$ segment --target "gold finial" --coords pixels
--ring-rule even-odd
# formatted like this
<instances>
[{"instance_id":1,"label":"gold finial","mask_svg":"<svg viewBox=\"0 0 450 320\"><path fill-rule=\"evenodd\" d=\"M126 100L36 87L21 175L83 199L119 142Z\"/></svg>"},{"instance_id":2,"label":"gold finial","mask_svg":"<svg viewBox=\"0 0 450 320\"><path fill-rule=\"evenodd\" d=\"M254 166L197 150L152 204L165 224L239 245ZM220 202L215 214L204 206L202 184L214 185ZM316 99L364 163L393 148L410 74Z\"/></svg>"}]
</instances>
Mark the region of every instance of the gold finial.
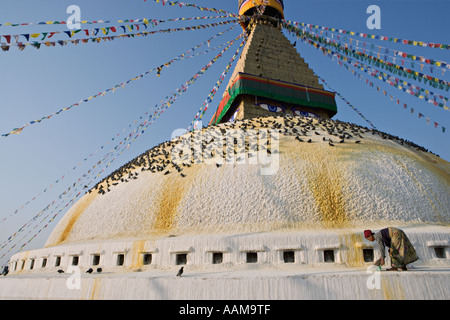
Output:
<instances>
[{"instance_id":1,"label":"gold finial","mask_svg":"<svg viewBox=\"0 0 450 320\"><path fill-rule=\"evenodd\" d=\"M284 7L283 0L239 0L239 15L243 16L244 15L253 15L258 6L265 6L264 16L265 15L271 16L277 18L284 18Z\"/></svg>"}]
</instances>

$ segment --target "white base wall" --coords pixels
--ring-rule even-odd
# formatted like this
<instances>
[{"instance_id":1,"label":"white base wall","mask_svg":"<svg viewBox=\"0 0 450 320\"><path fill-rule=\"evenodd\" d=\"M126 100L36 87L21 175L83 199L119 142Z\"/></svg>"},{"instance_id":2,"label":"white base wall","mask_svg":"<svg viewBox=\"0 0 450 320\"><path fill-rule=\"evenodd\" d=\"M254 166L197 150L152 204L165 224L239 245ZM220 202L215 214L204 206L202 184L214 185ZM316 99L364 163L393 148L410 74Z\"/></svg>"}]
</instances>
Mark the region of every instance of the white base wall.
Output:
<instances>
[{"instance_id":1,"label":"white base wall","mask_svg":"<svg viewBox=\"0 0 450 320\"><path fill-rule=\"evenodd\" d=\"M348 271L314 270L314 273L297 273L267 270L262 274L251 270L239 271L234 274L229 272L187 274L180 278L173 273L157 276L146 272L121 274L81 274L79 289L69 289L67 284L74 284L70 274L52 275L38 277L29 275L0 277L0 299L73 299L82 300L93 299L100 300L104 299L163 300L337 300L347 299L368 300L414 300L418 299L433 300L448 300L450 296L450 268L423 269L404 272L387 272L369 273L359 270ZM374 276L379 276L380 282L376 283ZM374 285L373 289L369 289L368 282Z\"/></svg>"},{"instance_id":2,"label":"white base wall","mask_svg":"<svg viewBox=\"0 0 450 320\"><path fill-rule=\"evenodd\" d=\"M449 228L445 226L403 227L421 259L409 266L407 272L368 271L374 262L363 262L362 248L375 248L363 239L360 230L308 231L296 232L292 231L225 235L199 235L172 237L155 240L115 241L72 244L45 248L16 254L10 260L10 273L6 277L0 276L0 299L83 299L210 300L271 300L328 299L332 300L347 299L366 300L407 299L446 300L450 298L450 261ZM185 272L181 278L175 276L181 265L177 265L175 258L177 253L187 253L187 262L183 265ZM335 263L323 262L324 250L332 250L335 254ZM283 260L284 249L294 252L295 262L287 263ZM212 252L223 252L223 263L212 264ZM143 265L142 256L146 251L152 253L153 257L150 265ZM248 263L245 259L248 251L257 253L257 263ZM92 264L92 254L101 255L99 266ZM123 265L117 266L117 256L121 252L124 256ZM72 266L72 256L78 256L78 265ZM75 284L79 279L79 289L69 289L71 284ZM55 267L55 257L61 257L61 264ZM441 257L437 257L436 247L441 248ZM379 258L378 250L374 250L374 260ZM85 272L91 267L95 272L89 274ZM102 273L96 273L97 267L102 267ZM43 259L47 259L46 267L42 266ZM389 260L382 269L390 267ZM368 288L368 280L375 288ZM60 268L65 273L57 273Z\"/></svg>"},{"instance_id":3,"label":"white base wall","mask_svg":"<svg viewBox=\"0 0 450 320\"><path fill-rule=\"evenodd\" d=\"M362 230L358 229L339 230L311 230L250 233L245 234L189 235L156 239L139 239L78 243L50 247L16 253L9 261L9 275L21 275L56 274L59 269L66 271L73 263L73 257L77 257L77 264L83 274L87 269L101 267L103 271L121 274L130 271L141 271L156 272L176 268L176 255L180 253L186 254L187 258L186 264L192 271L201 272L229 270L236 272L246 269L246 252L256 252L258 256L256 268L273 267L273 271L284 265L283 251L295 251L295 265L299 267L324 267L324 250L334 250L335 262L327 265L367 268L374 262L364 262L362 252L363 248L374 249L374 261L381 257L375 243L371 243L363 239ZM450 227L444 226L401 226L413 244L420 259L414 264L431 266L450 267ZM212 265L212 252L223 252L223 263L219 265ZM151 265L143 265L143 253L152 253ZM438 258L434 247L442 248L444 257ZM116 261L119 254L123 255L123 264L119 266ZM93 265L93 255L99 255L99 263ZM388 254L385 268L390 266ZM61 262L56 264L57 257Z\"/></svg>"}]
</instances>

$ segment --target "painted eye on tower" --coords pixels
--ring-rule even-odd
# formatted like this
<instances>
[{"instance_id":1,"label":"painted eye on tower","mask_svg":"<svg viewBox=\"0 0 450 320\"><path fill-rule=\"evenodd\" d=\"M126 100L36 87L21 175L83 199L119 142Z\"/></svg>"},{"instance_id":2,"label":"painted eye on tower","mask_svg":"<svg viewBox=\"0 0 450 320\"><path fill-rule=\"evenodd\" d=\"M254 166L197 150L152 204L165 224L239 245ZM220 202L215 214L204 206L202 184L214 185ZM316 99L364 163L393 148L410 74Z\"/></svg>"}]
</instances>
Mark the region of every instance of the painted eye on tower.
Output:
<instances>
[{"instance_id":1,"label":"painted eye on tower","mask_svg":"<svg viewBox=\"0 0 450 320\"><path fill-rule=\"evenodd\" d=\"M259 106L260 107L268 111L273 112L283 112L284 114L285 110L283 108L276 106L265 104L258 104Z\"/></svg>"},{"instance_id":2,"label":"painted eye on tower","mask_svg":"<svg viewBox=\"0 0 450 320\"><path fill-rule=\"evenodd\" d=\"M316 114L308 112L297 110L295 110L294 113L295 115L302 116L306 117L319 118Z\"/></svg>"}]
</instances>

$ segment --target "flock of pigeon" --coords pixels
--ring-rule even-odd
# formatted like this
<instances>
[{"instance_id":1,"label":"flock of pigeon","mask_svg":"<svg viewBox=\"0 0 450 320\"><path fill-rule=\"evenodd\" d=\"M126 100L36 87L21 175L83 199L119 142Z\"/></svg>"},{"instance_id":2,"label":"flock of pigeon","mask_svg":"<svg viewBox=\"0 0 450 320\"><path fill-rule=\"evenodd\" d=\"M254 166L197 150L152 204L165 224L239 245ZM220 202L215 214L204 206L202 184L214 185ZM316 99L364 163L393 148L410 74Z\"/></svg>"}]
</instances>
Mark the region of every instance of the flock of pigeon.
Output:
<instances>
[{"instance_id":1,"label":"flock of pigeon","mask_svg":"<svg viewBox=\"0 0 450 320\"><path fill-rule=\"evenodd\" d=\"M337 120L285 115L281 116L259 117L239 121L214 125L188 133L171 141L167 141L149 150L122 166L92 188L88 193L95 191L102 195L111 191L111 188L121 183L126 183L138 178L140 172L145 171L156 173L160 172L166 175L176 173L183 178L187 176L182 170L206 159L210 159L218 156L224 159L239 153L234 146L228 150L222 141L227 138L241 132L257 132L263 130L269 132L274 129L281 135L294 137L299 143L316 143L321 142L326 143L331 147L335 147L340 144L351 143L359 144L363 142L364 136L368 134L375 135L424 152L429 151L411 142L383 132L354 124ZM268 139L265 145L251 145L247 140L241 151L245 151L251 158L261 147L271 154L270 139ZM216 166L221 167L223 162L217 162ZM237 137L233 141L237 144Z\"/></svg>"},{"instance_id":2,"label":"flock of pigeon","mask_svg":"<svg viewBox=\"0 0 450 320\"><path fill-rule=\"evenodd\" d=\"M91 268L90 268L85 272L89 274L93 273L94 270ZM98 273L101 273L103 271L102 268L101 269L100 267L96 269L97 274ZM58 269L57 272L60 273L65 273L64 270L60 269Z\"/></svg>"},{"instance_id":3,"label":"flock of pigeon","mask_svg":"<svg viewBox=\"0 0 450 320\"><path fill-rule=\"evenodd\" d=\"M5 276L7 276L9 272L9 270L8 266L5 266L2 270L0 274L0 275ZM181 267L177 273L176 275L177 277L181 277L184 271L184 267ZM89 268L86 272L86 273L91 274L95 271L91 268ZM96 270L97 273L102 273L103 269L99 267ZM58 269L57 272L61 274L66 272L63 271L65 270L60 269Z\"/></svg>"}]
</instances>

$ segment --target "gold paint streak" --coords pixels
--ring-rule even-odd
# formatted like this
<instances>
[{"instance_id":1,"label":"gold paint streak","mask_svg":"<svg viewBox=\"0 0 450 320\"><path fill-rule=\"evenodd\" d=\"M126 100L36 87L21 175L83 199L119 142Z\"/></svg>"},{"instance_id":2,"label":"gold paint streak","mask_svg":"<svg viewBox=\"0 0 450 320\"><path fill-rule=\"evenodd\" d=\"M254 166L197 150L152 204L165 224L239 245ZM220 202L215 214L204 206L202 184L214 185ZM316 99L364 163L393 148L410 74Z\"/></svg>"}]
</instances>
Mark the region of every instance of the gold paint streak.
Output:
<instances>
[{"instance_id":1,"label":"gold paint streak","mask_svg":"<svg viewBox=\"0 0 450 320\"><path fill-rule=\"evenodd\" d=\"M193 166L190 170L186 170L186 177L182 177L176 172L170 173L164 181L161 190L159 202L155 211L155 221L152 229L161 233L168 233L176 227L177 223L177 216L180 204L184 197L186 191L188 191L188 188L192 183L195 171Z\"/></svg>"},{"instance_id":2,"label":"gold paint streak","mask_svg":"<svg viewBox=\"0 0 450 320\"><path fill-rule=\"evenodd\" d=\"M178 185L174 183L166 182L163 188L161 193L161 197L156 213L155 212L156 218L153 229L164 232L168 232L174 228L176 222L175 218L178 210L178 207L182 199L184 190Z\"/></svg>"},{"instance_id":3,"label":"gold paint streak","mask_svg":"<svg viewBox=\"0 0 450 320\"><path fill-rule=\"evenodd\" d=\"M130 267L131 269L135 269L139 268L143 266L143 262L141 258L141 254L144 252L145 240L138 240L133 242L132 249L132 262Z\"/></svg>"},{"instance_id":4,"label":"gold paint streak","mask_svg":"<svg viewBox=\"0 0 450 320\"><path fill-rule=\"evenodd\" d=\"M357 243L363 243L363 238L362 234L346 234L341 236L341 241L347 248L347 256L345 260L348 267L359 267L364 266L364 261L363 252L361 247L357 246Z\"/></svg>"},{"instance_id":5,"label":"gold paint streak","mask_svg":"<svg viewBox=\"0 0 450 320\"><path fill-rule=\"evenodd\" d=\"M319 220L325 228L334 228L345 227L349 225L348 218L345 211L344 196L342 191L343 181L343 161L337 165L335 159L339 156L325 143L321 145L313 144L309 146L305 145L308 148L301 153L306 153L308 158L306 159L309 163L308 167L305 173L308 181L308 185L313 195L316 202L316 206L320 214ZM323 150L324 147L329 150Z\"/></svg>"},{"instance_id":6,"label":"gold paint streak","mask_svg":"<svg viewBox=\"0 0 450 320\"><path fill-rule=\"evenodd\" d=\"M57 245L62 243L67 240L72 230L74 225L83 212L89 207L96 198L98 193L94 191L84 196L84 197L79 200L73 208L75 210L71 214L69 221L66 225L59 238L53 245Z\"/></svg>"},{"instance_id":7,"label":"gold paint streak","mask_svg":"<svg viewBox=\"0 0 450 320\"><path fill-rule=\"evenodd\" d=\"M381 280L382 290L386 300L405 300L405 294L404 290L396 279L392 277L383 277L382 275ZM391 284L392 281L396 282L394 283L396 284Z\"/></svg>"},{"instance_id":8,"label":"gold paint streak","mask_svg":"<svg viewBox=\"0 0 450 320\"><path fill-rule=\"evenodd\" d=\"M343 173L346 169L347 154L348 150L339 150L345 147L340 145L340 148L330 147L327 142L320 141L320 142L315 141L310 144L305 142L300 144L291 137L280 135L280 146L283 145L283 154L293 162L303 162L305 169L300 171L294 165L291 170L292 174L297 175L299 180L307 179L307 188L306 192L310 191L315 201L317 210L319 214L317 219L322 227L329 228L337 228L351 226L345 210L345 199L346 195L342 191L344 183ZM336 162L336 158L341 158L343 161ZM304 137L304 139L309 139L309 137Z\"/></svg>"},{"instance_id":9,"label":"gold paint streak","mask_svg":"<svg viewBox=\"0 0 450 320\"><path fill-rule=\"evenodd\" d=\"M325 227L332 228L343 225L347 220L344 210L342 199L343 196L340 185L340 180L337 173L333 178L333 173L324 165L320 165L320 170L316 171L315 170L310 172L311 176L309 183L315 198L317 206L321 214L321 220Z\"/></svg>"},{"instance_id":10,"label":"gold paint streak","mask_svg":"<svg viewBox=\"0 0 450 320\"><path fill-rule=\"evenodd\" d=\"M99 281L101 281L97 278L94 278L94 280L91 295L90 299L93 300L97 300L99 295Z\"/></svg>"}]
</instances>

